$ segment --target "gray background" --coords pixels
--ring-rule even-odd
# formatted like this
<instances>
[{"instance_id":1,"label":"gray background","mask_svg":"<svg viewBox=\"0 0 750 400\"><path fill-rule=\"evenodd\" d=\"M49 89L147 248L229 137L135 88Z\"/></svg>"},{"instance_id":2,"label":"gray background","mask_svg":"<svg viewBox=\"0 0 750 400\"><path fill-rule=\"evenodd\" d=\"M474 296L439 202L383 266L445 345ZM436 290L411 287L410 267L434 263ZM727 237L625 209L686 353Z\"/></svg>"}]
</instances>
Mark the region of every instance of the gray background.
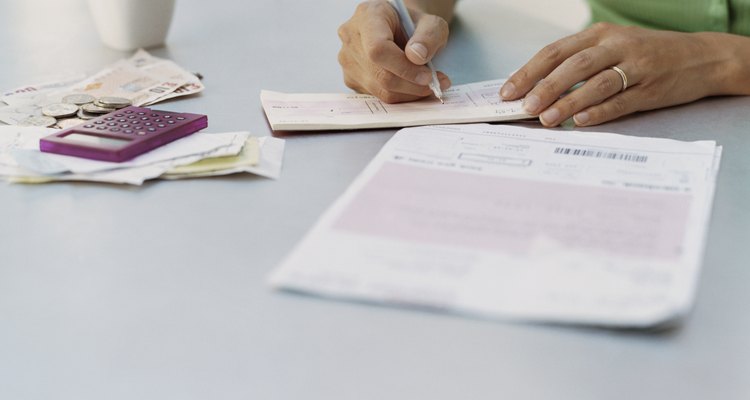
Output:
<instances>
[{"instance_id":1,"label":"gray background","mask_svg":"<svg viewBox=\"0 0 750 400\"><path fill-rule=\"evenodd\" d=\"M748 118L750 98L715 98L676 108L641 114L602 126L595 130L689 140L714 138L725 148L695 310L682 327L663 334L492 322L415 311L330 301L271 291L264 282L267 275L395 131L391 130L288 135L283 176L277 181L247 176L147 184L141 187L62 183L38 186L0 185L0 399L401 399L750 399L749 251ZM279 0L223 1L180 0L167 46L153 51L205 76L206 91L199 96L163 104L160 108L209 114L211 131L249 130L258 136L271 134L258 101L261 88L292 92L345 91L337 61L337 26L351 15L355 2ZM59 71L94 71L127 55L101 46L83 0L11 0L0 3L0 89L15 88ZM541 46L571 32L487 3L463 1L453 28L453 40L437 63L457 83L496 78L516 69Z\"/></svg>"}]
</instances>

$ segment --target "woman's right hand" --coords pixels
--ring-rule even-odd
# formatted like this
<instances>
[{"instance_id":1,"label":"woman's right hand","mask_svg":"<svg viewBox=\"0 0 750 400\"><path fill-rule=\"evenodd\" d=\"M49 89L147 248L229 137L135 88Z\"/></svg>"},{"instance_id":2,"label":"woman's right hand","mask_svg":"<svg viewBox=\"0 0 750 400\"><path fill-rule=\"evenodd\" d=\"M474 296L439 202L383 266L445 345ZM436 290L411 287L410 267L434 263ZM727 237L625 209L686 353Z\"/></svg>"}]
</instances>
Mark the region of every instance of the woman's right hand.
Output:
<instances>
[{"instance_id":1,"label":"woman's right hand","mask_svg":"<svg viewBox=\"0 0 750 400\"><path fill-rule=\"evenodd\" d=\"M339 28L338 33L343 45L338 56L343 71L345 84L356 92L372 94L387 103L394 103L411 101L432 95L428 86L431 81L431 72L426 65L447 42L449 33L448 24L443 18L410 9L416 28L413 37L407 42L401 27L397 11L385 0L371 0L359 4L353 16ZM451 84L449 79L445 74L438 72L441 89L447 89Z\"/></svg>"}]
</instances>

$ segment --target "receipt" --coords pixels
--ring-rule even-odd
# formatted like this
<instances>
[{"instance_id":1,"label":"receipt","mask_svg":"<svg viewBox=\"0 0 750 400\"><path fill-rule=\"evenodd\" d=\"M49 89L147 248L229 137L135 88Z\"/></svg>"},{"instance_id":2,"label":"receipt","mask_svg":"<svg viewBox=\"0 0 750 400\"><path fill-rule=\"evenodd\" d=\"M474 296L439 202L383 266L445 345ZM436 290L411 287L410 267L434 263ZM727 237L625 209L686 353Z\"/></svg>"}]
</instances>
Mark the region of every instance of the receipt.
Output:
<instances>
[{"instance_id":1,"label":"receipt","mask_svg":"<svg viewBox=\"0 0 750 400\"><path fill-rule=\"evenodd\" d=\"M339 298L450 311L481 317L629 327L648 327L677 321L691 309L703 251L721 150L713 141L684 142L666 139L635 137L604 133L540 130L521 127L478 124L407 128L397 133L270 277L272 286Z\"/></svg>"},{"instance_id":2,"label":"receipt","mask_svg":"<svg viewBox=\"0 0 750 400\"><path fill-rule=\"evenodd\" d=\"M361 94L288 94L269 91L261 91L261 101L268 120L273 130L278 131L343 130L417 126L421 125L478 122L498 122L532 118L523 112L521 101L501 101L498 94L504 80L487 81L454 86L444 91L444 104L432 96L419 101L394 104L386 104L374 96Z\"/></svg>"},{"instance_id":3,"label":"receipt","mask_svg":"<svg viewBox=\"0 0 750 400\"><path fill-rule=\"evenodd\" d=\"M161 178L165 173L178 167L195 163L202 160L228 157L237 155L242 152L250 136L250 132L207 133L199 132L159 147L125 162L117 163L87 159L43 152L39 151L39 140L58 130L34 127L0 126L0 179L18 183L45 183L55 181L84 181L139 185L150 179ZM248 172L277 179L280 175L284 146L283 139L261 137L255 141L256 165L245 165L240 162L233 165L224 165L224 169L205 171L201 174L194 173L187 176L168 176L170 180L198 176L212 176L243 172Z\"/></svg>"}]
</instances>

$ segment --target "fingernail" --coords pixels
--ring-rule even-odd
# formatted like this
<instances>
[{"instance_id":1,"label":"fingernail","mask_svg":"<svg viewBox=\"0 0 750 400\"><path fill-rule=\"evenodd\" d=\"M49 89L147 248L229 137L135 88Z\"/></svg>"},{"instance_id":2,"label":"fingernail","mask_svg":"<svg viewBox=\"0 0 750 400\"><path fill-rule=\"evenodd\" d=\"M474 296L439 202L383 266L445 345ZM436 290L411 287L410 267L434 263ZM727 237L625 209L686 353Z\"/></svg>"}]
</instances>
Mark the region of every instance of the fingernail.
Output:
<instances>
[{"instance_id":1,"label":"fingernail","mask_svg":"<svg viewBox=\"0 0 750 400\"><path fill-rule=\"evenodd\" d=\"M411 44L410 47L416 54L424 60L426 60L426 59L428 55L428 51L426 47L422 44L417 42Z\"/></svg>"},{"instance_id":2,"label":"fingernail","mask_svg":"<svg viewBox=\"0 0 750 400\"><path fill-rule=\"evenodd\" d=\"M558 109L554 108L550 108L542 113L540 116L540 120L546 125L555 125L555 124L560 116L560 113Z\"/></svg>"},{"instance_id":3,"label":"fingernail","mask_svg":"<svg viewBox=\"0 0 750 400\"><path fill-rule=\"evenodd\" d=\"M540 98L536 95L530 95L525 98L523 102L523 108L526 113L531 114L535 114L540 106Z\"/></svg>"},{"instance_id":4,"label":"fingernail","mask_svg":"<svg viewBox=\"0 0 750 400\"><path fill-rule=\"evenodd\" d=\"M511 82L506 82L501 89L500 94L504 99L508 99L513 97L515 93L516 89L514 84Z\"/></svg>"},{"instance_id":5,"label":"fingernail","mask_svg":"<svg viewBox=\"0 0 750 400\"><path fill-rule=\"evenodd\" d=\"M589 113L584 111L579 113L575 114L573 118L576 125L583 125L587 124L590 120L590 118Z\"/></svg>"},{"instance_id":6,"label":"fingernail","mask_svg":"<svg viewBox=\"0 0 750 400\"><path fill-rule=\"evenodd\" d=\"M450 88L451 84L452 84L449 78L439 78L439 79L441 90L445 90L449 88Z\"/></svg>"},{"instance_id":7,"label":"fingernail","mask_svg":"<svg viewBox=\"0 0 750 400\"><path fill-rule=\"evenodd\" d=\"M416 83L422 85L426 86L427 85L431 82L431 74L428 72L421 72L417 75L416 79Z\"/></svg>"}]
</instances>

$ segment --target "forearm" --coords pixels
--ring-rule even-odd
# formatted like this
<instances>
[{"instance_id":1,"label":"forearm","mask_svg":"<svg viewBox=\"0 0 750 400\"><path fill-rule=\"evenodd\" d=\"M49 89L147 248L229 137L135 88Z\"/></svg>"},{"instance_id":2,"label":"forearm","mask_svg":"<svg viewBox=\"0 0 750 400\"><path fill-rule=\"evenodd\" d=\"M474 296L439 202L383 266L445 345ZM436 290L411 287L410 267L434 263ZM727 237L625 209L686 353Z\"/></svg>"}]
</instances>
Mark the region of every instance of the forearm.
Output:
<instances>
[{"instance_id":1,"label":"forearm","mask_svg":"<svg viewBox=\"0 0 750 400\"><path fill-rule=\"evenodd\" d=\"M439 16L449 22L452 20L456 0L404 0L407 7L431 14Z\"/></svg>"},{"instance_id":2,"label":"forearm","mask_svg":"<svg viewBox=\"0 0 750 400\"><path fill-rule=\"evenodd\" d=\"M724 33L708 32L703 32L694 34L705 43L706 49L716 60L715 66L707 79L712 79L714 88L712 95L750 95L750 37Z\"/></svg>"}]
</instances>

